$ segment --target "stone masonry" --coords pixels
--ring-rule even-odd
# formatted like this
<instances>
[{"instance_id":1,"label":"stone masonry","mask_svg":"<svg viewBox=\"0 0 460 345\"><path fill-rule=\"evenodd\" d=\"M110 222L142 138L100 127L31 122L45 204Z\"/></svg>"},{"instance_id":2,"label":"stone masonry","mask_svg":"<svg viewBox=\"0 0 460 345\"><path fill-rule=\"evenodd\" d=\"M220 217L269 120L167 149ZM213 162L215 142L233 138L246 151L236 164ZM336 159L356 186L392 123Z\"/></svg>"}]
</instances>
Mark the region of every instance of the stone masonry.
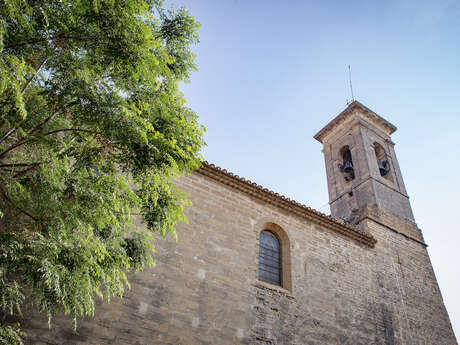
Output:
<instances>
[{"instance_id":1,"label":"stone masonry","mask_svg":"<svg viewBox=\"0 0 460 345\"><path fill-rule=\"evenodd\" d=\"M28 336L28 344L46 345L151 345L230 345L234 344L279 345L457 345L420 230L416 227L408 202L394 183L398 179L399 169L393 170L393 187L401 206L395 208L379 201L380 195L389 191L375 192L375 188L368 188L367 203L356 200L354 209L346 200L346 211L338 211L347 221L326 216L207 163L200 170L177 181L178 186L189 194L194 206L185 209L190 223L178 225L178 243L171 239L156 241L156 267L131 276L132 287L123 299L98 305L94 319L80 320L77 334L73 333L69 319L57 318L49 330L45 318L28 315L24 323ZM259 234L266 228L280 238L282 258L282 287L258 281ZM341 172L332 173L330 164L327 181L338 180ZM365 111L359 103L346 108L352 113ZM370 164L364 159L358 163L361 167ZM341 193L335 189L331 202ZM392 168L398 167L392 154ZM347 119L333 126L342 126ZM356 185L353 195L359 195ZM358 172L356 179L363 182Z\"/></svg>"}]
</instances>

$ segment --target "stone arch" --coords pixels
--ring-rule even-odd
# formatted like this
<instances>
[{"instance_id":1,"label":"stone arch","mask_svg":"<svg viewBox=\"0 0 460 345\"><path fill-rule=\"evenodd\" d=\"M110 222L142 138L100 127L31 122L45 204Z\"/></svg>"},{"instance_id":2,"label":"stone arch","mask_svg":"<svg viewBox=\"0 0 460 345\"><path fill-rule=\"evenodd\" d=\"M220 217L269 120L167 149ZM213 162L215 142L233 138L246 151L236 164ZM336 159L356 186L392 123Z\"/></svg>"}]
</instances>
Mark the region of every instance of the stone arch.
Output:
<instances>
[{"instance_id":1,"label":"stone arch","mask_svg":"<svg viewBox=\"0 0 460 345\"><path fill-rule=\"evenodd\" d=\"M376 157L378 169L381 176L390 181L394 180L392 179L391 168L389 160L385 150L382 145L376 142L375 141L373 145L374 147L375 157Z\"/></svg>"},{"instance_id":2,"label":"stone arch","mask_svg":"<svg viewBox=\"0 0 460 345\"><path fill-rule=\"evenodd\" d=\"M275 223L270 221L262 221L257 223L256 229L257 233L257 262L259 262L259 253L260 233L265 230L273 234L278 240L280 244L281 254L281 287L287 290L292 291L292 278L291 255L291 247L289 237L286 231L282 227ZM257 272L258 275L258 269Z\"/></svg>"},{"instance_id":3,"label":"stone arch","mask_svg":"<svg viewBox=\"0 0 460 345\"><path fill-rule=\"evenodd\" d=\"M346 182L348 182L352 181L355 177L353 161L351 151L348 145L344 145L338 152L339 157L338 157L341 164L339 164L339 168L342 173L344 178Z\"/></svg>"}]
</instances>

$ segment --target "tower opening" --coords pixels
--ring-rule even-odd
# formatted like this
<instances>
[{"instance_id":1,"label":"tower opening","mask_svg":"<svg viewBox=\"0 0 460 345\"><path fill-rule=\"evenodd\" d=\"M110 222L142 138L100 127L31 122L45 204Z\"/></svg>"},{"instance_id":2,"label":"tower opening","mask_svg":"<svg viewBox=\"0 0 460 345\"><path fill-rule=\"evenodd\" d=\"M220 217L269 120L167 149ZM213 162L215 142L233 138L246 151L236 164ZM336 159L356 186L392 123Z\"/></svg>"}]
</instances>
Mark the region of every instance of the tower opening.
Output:
<instances>
[{"instance_id":1,"label":"tower opening","mask_svg":"<svg viewBox=\"0 0 460 345\"><path fill-rule=\"evenodd\" d=\"M374 143L374 149L378 167L381 176L387 179L388 180L392 181L392 179L390 171L390 164L386 153L383 147L378 143Z\"/></svg>"},{"instance_id":2,"label":"tower opening","mask_svg":"<svg viewBox=\"0 0 460 345\"><path fill-rule=\"evenodd\" d=\"M344 178L346 182L352 181L355 177L351 152L348 145L342 148L339 153L340 159L341 157L342 162L343 163L339 164L339 168L342 173Z\"/></svg>"}]
</instances>

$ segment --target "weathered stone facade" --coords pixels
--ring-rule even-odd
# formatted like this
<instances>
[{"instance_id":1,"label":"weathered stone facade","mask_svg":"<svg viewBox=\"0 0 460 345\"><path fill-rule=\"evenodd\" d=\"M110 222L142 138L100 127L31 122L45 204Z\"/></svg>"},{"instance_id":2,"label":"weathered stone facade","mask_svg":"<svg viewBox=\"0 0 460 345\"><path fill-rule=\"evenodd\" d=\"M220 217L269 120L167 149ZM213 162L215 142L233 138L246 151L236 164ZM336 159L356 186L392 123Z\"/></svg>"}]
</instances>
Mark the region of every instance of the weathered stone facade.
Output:
<instances>
[{"instance_id":1,"label":"weathered stone facade","mask_svg":"<svg viewBox=\"0 0 460 345\"><path fill-rule=\"evenodd\" d=\"M68 319L57 319L48 331L46 320L30 317L26 325L30 344L89 344L93 345L114 344L225 345L229 344L282 345L457 345L423 240L413 220L405 220L379 204L362 205L355 225L345 223L298 204L206 163L201 170L178 181L178 185L190 195L193 205L186 210L190 224L178 226L179 241L161 240L157 242L156 267L131 277L132 287L124 299L98 305L95 319L80 320L78 334L73 334ZM277 235L281 243L283 288L258 280L259 233L266 228Z\"/></svg>"}]
</instances>

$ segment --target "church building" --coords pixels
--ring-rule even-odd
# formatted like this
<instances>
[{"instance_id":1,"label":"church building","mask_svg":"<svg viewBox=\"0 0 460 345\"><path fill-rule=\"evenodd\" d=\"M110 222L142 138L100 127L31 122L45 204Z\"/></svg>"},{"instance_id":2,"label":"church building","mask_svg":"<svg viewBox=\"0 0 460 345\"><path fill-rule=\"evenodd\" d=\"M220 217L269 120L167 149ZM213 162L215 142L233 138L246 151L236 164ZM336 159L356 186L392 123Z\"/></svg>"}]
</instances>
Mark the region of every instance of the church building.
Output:
<instances>
[{"instance_id":1,"label":"church building","mask_svg":"<svg viewBox=\"0 0 460 345\"><path fill-rule=\"evenodd\" d=\"M178 224L178 242L172 239L156 241L156 267L130 277L131 287L124 298L97 305L94 319L79 320L78 334L74 334L67 318L55 319L49 330L44 319L32 319L24 324L29 344L48 345L293 345L457 345L456 339L432 267L423 236L415 221L396 156L391 136L396 127L355 100L313 137L323 145L331 213L330 217L207 162L193 174L178 179L177 185L189 195L193 205L185 210L190 224Z\"/></svg>"}]
</instances>

